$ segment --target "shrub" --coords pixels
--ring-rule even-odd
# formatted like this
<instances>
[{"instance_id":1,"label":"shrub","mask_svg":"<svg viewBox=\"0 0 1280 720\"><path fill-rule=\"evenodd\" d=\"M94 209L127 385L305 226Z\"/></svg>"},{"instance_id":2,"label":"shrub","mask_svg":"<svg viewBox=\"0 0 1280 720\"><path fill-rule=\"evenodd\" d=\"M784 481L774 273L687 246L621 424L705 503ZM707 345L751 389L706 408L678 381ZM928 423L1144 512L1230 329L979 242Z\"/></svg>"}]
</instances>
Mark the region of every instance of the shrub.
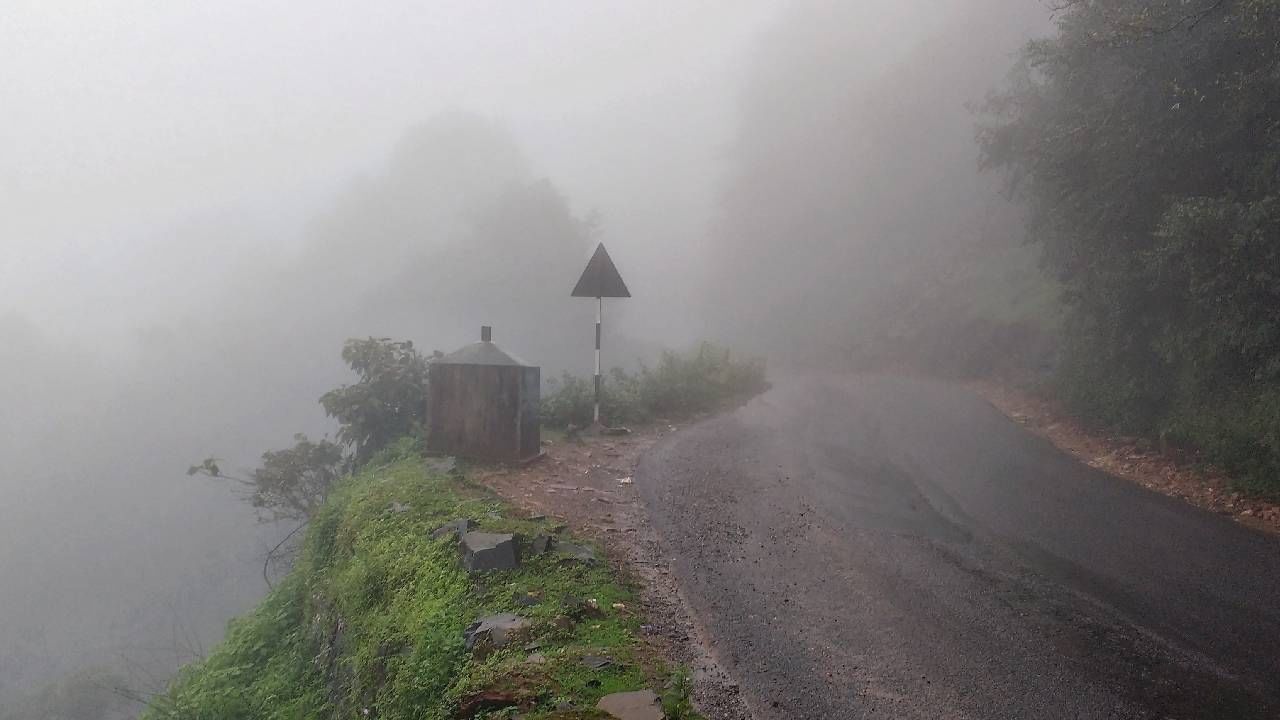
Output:
<instances>
[{"instance_id":1,"label":"shrub","mask_svg":"<svg viewBox=\"0 0 1280 720\"><path fill-rule=\"evenodd\" d=\"M287 449L268 451L262 455L262 465L245 478L224 474L217 458L210 457L188 468L187 475L204 475L233 482L244 492L245 499L259 512L262 519L268 521L309 519L324 500L331 488L350 467L341 447L325 438L317 442L311 441L303 434L295 434L295 446Z\"/></svg>"},{"instance_id":2,"label":"shrub","mask_svg":"<svg viewBox=\"0 0 1280 720\"><path fill-rule=\"evenodd\" d=\"M1159 432L1163 439L1176 445L1190 447L1203 452L1204 456L1230 472L1237 488L1265 497L1280 499L1280 384L1254 386L1246 392L1225 393L1214 397L1197 397L1177 403L1160 425Z\"/></svg>"},{"instance_id":3,"label":"shrub","mask_svg":"<svg viewBox=\"0 0 1280 720\"><path fill-rule=\"evenodd\" d=\"M614 424L644 422L660 418L676 419L716 409L729 402L759 393L767 387L765 365L761 359L734 359L728 349L705 342L689 353L663 352L655 367L642 365L638 372L630 373L615 367L603 382L601 404L602 419ZM549 381L553 389L543 400L541 413L543 422L551 427L564 427L570 424L585 426L592 422L594 387L592 379L576 377L566 373L558 380Z\"/></svg>"},{"instance_id":4,"label":"shrub","mask_svg":"<svg viewBox=\"0 0 1280 720\"><path fill-rule=\"evenodd\" d=\"M363 464L376 452L400 437L416 434L425 416L427 385L427 361L409 341L395 341L385 338L368 338L363 340L349 339L344 346L342 357L360 377L357 383L331 390L319 399L326 412L340 422L339 441L354 447L356 464Z\"/></svg>"}]
</instances>

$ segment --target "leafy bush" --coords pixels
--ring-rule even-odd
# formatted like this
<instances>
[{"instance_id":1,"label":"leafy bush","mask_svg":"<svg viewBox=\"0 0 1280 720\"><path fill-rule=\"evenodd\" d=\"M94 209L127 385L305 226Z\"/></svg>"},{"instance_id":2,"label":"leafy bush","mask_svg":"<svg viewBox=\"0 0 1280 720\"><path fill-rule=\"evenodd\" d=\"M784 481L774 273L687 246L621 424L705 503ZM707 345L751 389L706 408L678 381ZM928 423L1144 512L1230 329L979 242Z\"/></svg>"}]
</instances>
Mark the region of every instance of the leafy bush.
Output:
<instances>
[{"instance_id":1,"label":"leafy bush","mask_svg":"<svg viewBox=\"0 0 1280 720\"><path fill-rule=\"evenodd\" d=\"M253 471L245 478L225 474L216 458L210 457L188 468L187 476L199 474L236 483L243 489L247 501L261 512L262 520L308 520L323 501L329 491L349 467L349 460L345 457L342 447L326 438L314 443L303 434L295 434L295 446L289 449L268 451L263 454L261 467Z\"/></svg>"},{"instance_id":2,"label":"leafy bush","mask_svg":"<svg viewBox=\"0 0 1280 720\"><path fill-rule=\"evenodd\" d=\"M349 339L344 346L342 357L360 377L358 383L343 386L325 394L319 399L327 414L337 419L341 425L338 436L340 441L354 448L356 465L363 464L376 452L402 436L416 434L425 417L427 390L427 361L414 347L412 342L370 337L366 339Z\"/></svg>"},{"instance_id":3,"label":"leafy bush","mask_svg":"<svg viewBox=\"0 0 1280 720\"><path fill-rule=\"evenodd\" d=\"M293 448L264 452L261 466L244 477L224 473L219 460L212 456L188 468L187 473L228 480L241 486L246 500L261 512L264 520L309 520L340 477L383 453L385 462L401 457L406 450L401 438L420 436L418 430L425 416L427 385L427 362L410 343L383 338L352 339L345 342L342 357L360 376L359 382L327 392L320 400L327 413L341 422L337 444L325 438L315 443L302 434L296 434ZM343 446L354 447L354 454L348 458Z\"/></svg>"},{"instance_id":4,"label":"leafy bush","mask_svg":"<svg viewBox=\"0 0 1280 720\"><path fill-rule=\"evenodd\" d=\"M729 402L759 393L767 387L765 365L760 359L735 360L728 349L705 342L689 353L664 352L655 367L642 366L635 374L615 367L603 382L601 404L602 419L612 424L644 422L659 418L676 419L715 409ZM558 380L551 380L552 390L543 400L541 415L543 422L552 427L585 426L592 422L594 395L594 381L566 374Z\"/></svg>"},{"instance_id":5,"label":"leafy bush","mask_svg":"<svg viewBox=\"0 0 1280 720\"><path fill-rule=\"evenodd\" d=\"M1234 476L1238 487L1255 494L1280 499L1280 487L1276 484L1280 474L1280 383L1252 388L1248 393L1228 394L1216 397L1188 399L1171 410L1161 423L1158 432L1166 442L1198 449Z\"/></svg>"}]
</instances>

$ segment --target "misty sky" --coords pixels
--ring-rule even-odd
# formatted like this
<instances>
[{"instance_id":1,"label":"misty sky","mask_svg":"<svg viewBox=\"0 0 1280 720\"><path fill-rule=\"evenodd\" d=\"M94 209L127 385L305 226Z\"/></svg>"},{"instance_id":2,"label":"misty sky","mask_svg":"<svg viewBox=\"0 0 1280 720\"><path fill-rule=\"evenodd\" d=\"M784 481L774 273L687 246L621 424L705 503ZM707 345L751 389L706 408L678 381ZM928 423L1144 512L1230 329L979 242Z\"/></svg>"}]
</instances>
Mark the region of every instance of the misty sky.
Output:
<instances>
[{"instance_id":1,"label":"misty sky","mask_svg":"<svg viewBox=\"0 0 1280 720\"><path fill-rule=\"evenodd\" d=\"M664 275L674 258L695 261L728 149L747 47L788 4L779 0L689 0L663 3L605 0L380 2L292 1L8 0L0 5L0 106L5 109L0 137L0 314L16 311L51 335L99 341L121 336L178 311L203 308L225 275L263 258L282 258L298 243L301 226L332 193L355 174L376 168L405 129L443 110L463 109L491 117L511 131L536 168L563 188L579 214L598 209L604 217L604 239L631 276ZM943 20L946 2L870 3L861 37L870 57L890 55Z\"/></svg>"},{"instance_id":2,"label":"misty sky","mask_svg":"<svg viewBox=\"0 0 1280 720\"><path fill-rule=\"evenodd\" d=\"M473 246L438 251L425 245L468 238L499 246L498 240L451 228L460 209L415 213L402 188L462 187L461 166L408 171L394 161L423 164L402 142L453 111L475 114L460 124L481 141L461 149L503 155L507 134L534 178L549 178L544 195L531 183L496 215L504 240L563 265L574 249L552 251L563 230L585 260L592 247L551 196L566 199L573 217L599 215L606 241L635 297L606 309L635 353L717 337L715 315L740 314L749 334L764 343L768 313L746 309L777 304L781 282L803 295L813 278L798 272L782 278L766 261L758 279L728 270L728 291L708 279L752 244L786 253L804 245L804 232L778 231L770 221L800 215L852 188L876 188L902 200L911 217L924 217L903 187L931 186L939 177L938 142L907 144L926 155L904 168L882 146L914 127L941 128L942 143L964 159L954 176L968 183L971 120L959 101L940 110L938 123L874 125L866 103L932 110L936 88L971 74L975 87L998 80L957 48L968 48L974 26L1022 0L0 0L0 697L7 662L30 684L50 677L85 657L85 646L113 650L122 640L149 640L158 607L172 603L210 638L259 594L262 549L275 542L226 488L182 475L187 464L214 452L240 466L299 432L331 431L314 398L348 377L337 356L342 338L388 332L446 351L472 338L485 313L507 313L498 341L525 333L508 348L521 354L538 338L561 351L528 356L554 375L560 368L586 371L591 342L589 318L569 328L568 302L545 267L535 289L519 285L529 257L503 289L564 299L566 305L515 303L490 291L488 300L468 293L484 285ZM875 224L852 210L822 247L809 243L812 267L826 268L843 294L845 248ZM744 180L770 189L741 229L725 223L726 189ZM321 253L340 235L336 263L307 262L304 246ZM364 186L389 196L390 213L360 192ZM472 188L477 203L500 196L493 187ZM565 296L579 267L565 267ZM1023 31L1005 28L1010 50Z\"/></svg>"},{"instance_id":3,"label":"misty sky","mask_svg":"<svg viewBox=\"0 0 1280 720\"><path fill-rule=\"evenodd\" d=\"M236 269L235 256L275 255L291 248L307 215L347 178L380 162L404 129L442 110L460 108L490 116L511 130L537 167L563 187L579 211L601 209L616 253L625 257L637 239L616 236L661 229L639 218L654 211L644 196L629 208L619 199L622 187L664 191L651 177L667 175L677 212L699 213L690 203L705 202L731 103L741 47L776 10L768 0L698 0L664 4L562 0L539 2L288 2L284 0L203 2L9 0L0 6L0 107L5 108L0 144L0 309L16 310L52 333L128 330L147 321L172 296L213 291L193 279ZM201 213L243 213L247 232L202 236Z\"/></svg>"}]
</instances>

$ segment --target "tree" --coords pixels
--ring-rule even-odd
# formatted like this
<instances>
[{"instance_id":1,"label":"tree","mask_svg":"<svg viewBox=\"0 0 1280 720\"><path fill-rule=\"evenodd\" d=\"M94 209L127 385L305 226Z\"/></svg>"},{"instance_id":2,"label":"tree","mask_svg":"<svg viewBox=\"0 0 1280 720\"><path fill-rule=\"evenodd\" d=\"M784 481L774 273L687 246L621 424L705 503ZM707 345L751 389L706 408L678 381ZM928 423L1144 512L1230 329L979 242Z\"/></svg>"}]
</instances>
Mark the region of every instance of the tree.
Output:
<instances>
[{"instance_id":1,"label":"tree","mask_svg":"<svg viewBox=\"0 0 1280 720\"><path fill-rule=\"evenodd\" d=\"M1182 436L1253 472L1280 468L1280 433L1274 421L1280 395L1280 153L1280 0L1071 0L1063 4L1057 36L1028 44L1008 85L988 103L989 118L980 135L986 165L1005 171L1012 190L1029 201L1031 238L1043 247L1046 267L1064 281L1070 310L1060 386L1074 408L1096 419L1129 429Z\"/></svg>"},{"instance_id":2,"label":"tree","mask_svg":"<svg viewBox=\"0 0 1280 720\"><path fill-rule=\"evenodd\" d=\"M262 455L262 465L246 477L224 474L218 459L210 457L187 469L188 476L199 474L236 483L244 491L246 498L259 513L262 521L290 520L299 523L264 555L262 570L264 581L271 586L270 567L273 560L293 558L296 547L291 542L317 512L336 483L351 469L351 458L347 457L342 446L325 438L315 443L302 434L295 434L295 446L289 449L268 451Z\"/></svg>"},{"instance_id":3,"label":"tree","mask_svg":"<svg viewBox=\"0 0 1280 720\"><path fill-rule=\"evenodd\" d=\"M427 389L427 360L415 350L412 342L370 337L366 339L352 339L345 342L342 357L360 377L358 382L325 393L320 399L326 413L340 422L338 441L353 448L357 465L365 462L376 452L400 437L419 432L425 418Z\"/></svg>"},{"instance_id":4,"label":"tree","mask_svg":"<svg viewBox=\"0 0 1280 720\"><path fill-rule=\"evenodd\" d=\"M229 480L242 486L251 505L263 512L263 519L273 521L282 520L307 521L312 517L336 482L343 476L348 464L341 446L325 438L315 443L302 434L296 434L294 446L288 449L267 451L262 456L262 465L244 478L224 473L217 459L211 457L187 469L187 475L203 474L210 477Z\"/></svg>"},{"instance_id":5,"label":"tree","mask_svg":"<svg viewBox=\"0 0 1280 720\"><path fill-rule=\"evenodd\" d=\"M342 357L361 378L356 384L343 386L325 394L320 400L328 414L341 422L337 443L326 438L314 442L302 433L294 436L295 444L290 448L264 452L261 466L244 476L226 474L218 458L210 457L188 468L187 474L228 480L238 485L251 505L260 511L265 521L291 520L305 523L313 516L337 481L353 468L396 439L417 432L425 415L427 362L410 343L381 338L347 340ZM349 447L354 453L349 457L345 450Z\"/></svg>"}]
</instances>

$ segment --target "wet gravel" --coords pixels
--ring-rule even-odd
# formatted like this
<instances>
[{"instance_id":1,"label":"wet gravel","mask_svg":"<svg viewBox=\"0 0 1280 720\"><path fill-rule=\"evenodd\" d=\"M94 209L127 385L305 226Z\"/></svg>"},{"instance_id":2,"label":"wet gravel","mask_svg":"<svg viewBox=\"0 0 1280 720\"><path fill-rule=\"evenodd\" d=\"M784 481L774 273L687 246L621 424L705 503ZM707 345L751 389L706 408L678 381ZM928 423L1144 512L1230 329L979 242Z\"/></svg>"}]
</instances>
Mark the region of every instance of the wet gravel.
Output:
<instances>
[{"instance_id":1,"label":"wet gravel","mask_svg":"<svg viewBox=\"0 0 1280 720\"><path fill-rule=\"evenodd\" d=\"M670 568L670 557L657 538L632 476L639 457L662 437L678 429L662 423L625 436L584 438L579 442L557 442L548 446L543 460L521 467L473 468L468 476L532 514L542 514L562 520L580 534L592 537L604 545L610 562L633 578L640 591L641 612L646 622L642 629L650 651L690 669L693 681L692 694L696 708L709 720L749 720L738 683L725 672L713 652L706 632L695 622Z\"/></svg>"}]
</instances>

